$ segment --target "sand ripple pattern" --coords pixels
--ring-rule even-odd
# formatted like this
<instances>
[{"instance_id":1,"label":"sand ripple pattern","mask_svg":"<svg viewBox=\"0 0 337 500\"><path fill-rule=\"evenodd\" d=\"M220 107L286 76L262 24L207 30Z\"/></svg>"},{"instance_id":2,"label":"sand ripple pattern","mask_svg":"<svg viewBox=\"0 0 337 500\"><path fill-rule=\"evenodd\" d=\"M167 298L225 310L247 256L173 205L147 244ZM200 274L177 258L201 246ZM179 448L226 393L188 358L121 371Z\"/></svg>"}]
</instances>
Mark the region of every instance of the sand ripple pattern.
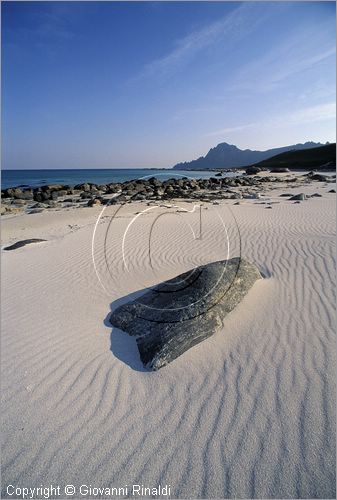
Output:
<instances>
[{"instance_id":1,"label":"sand ripple pattern","mask_svg":"<svg viewBox=\"0 0 337 500\"><path fill-rule=\"evenodd\" d=\"M139 288L137 281L125 278L117 237L109 244L108 255L113 261L114 280L111 284L111 297L106 295L96 278L90 257L92 225L42 247L21 249L3 256L2 357L3 402L2 497L8 497L5 488L8 483L34 487L43 484L110 486L171 484L172 498L333 498L335 494L335 340L333 332L335 295L335 260L333 202L323 199L318 202L308 201L306 206L282 203L267 211L261 205L233 206L242 236L242 255L257 264L267 278L257 284L236 310L228 316L224 330L186 353L169 366L156 373L143 372L134 342L118 331L112 332L105 321L113 301ZM209 236L195 248L187 236L183 220L166 222L154 235L153 266L164 277L186 270L192 265L223 257L223 238L219 231L213 230L215 208L210 207L204 217ZM128 250L135 276L148 282L153 281L145 245L141 244L142 229L130 231ZM231 226L232 252L237 252L235 228ZM103 273L106 264L103 254L98 254L97 261ZM121 218L115 234L122 234L126 221Z\"/></svg>"}]
</instances>

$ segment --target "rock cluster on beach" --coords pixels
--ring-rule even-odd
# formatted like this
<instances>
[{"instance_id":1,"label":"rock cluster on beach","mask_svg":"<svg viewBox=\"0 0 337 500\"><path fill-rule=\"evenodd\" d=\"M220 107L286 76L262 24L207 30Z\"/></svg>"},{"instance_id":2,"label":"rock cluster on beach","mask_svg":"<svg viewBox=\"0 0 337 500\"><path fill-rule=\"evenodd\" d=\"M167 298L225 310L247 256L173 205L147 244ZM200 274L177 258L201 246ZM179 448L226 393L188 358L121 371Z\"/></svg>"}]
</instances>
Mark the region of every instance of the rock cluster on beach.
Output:
<instances>
[{"instance_id":1,"label":"rock cluster on beach","mask_svg":"<svg viewBox=\"0 0 337 500\"><path fill-rule=\"evenodd\" d=\"M161 180L154 177L147 179L139 179L118 183L102 184L84 183L73 186L58 184L47 185L36 188L18 187L1 190L2 204L1 214L14 213L25 209L31 213L37 213L45 209L81 206L93 206L110 203L121 203L144 200L151 201L169 200L175 198L186 199L197 199L203 201L226 199L255 198L256 192L268 184L273 184L279 182L304 184L312 181L327 182L335 182L334 178L311 172L307 174L298 176L292 175L282 178L276 175L255 175L261 172L261 168L249 167L244 175L239 175L235 177L227 177L215 176L208 179L197 179L184 177Z\"/></svg>"},{"instance_id":2,"label":"rock cluster on beach","mask_svg":"<svg viewBox=\"0 0 337 500\"><path fill-rule=\"evenodd\" d=\"M254 284L261 276L257 268L252 264L240 258L234 258L229 260L215 262L199 267L160 284L137 299L119 307L111 314L110 321L112 325L126 332L130 335L136 337L139 353L144 366L152 370L157 370L166 365L192 347L214 334L217 329L221 326L226 315L236 307Z\"/></svg>"}]
</instances>

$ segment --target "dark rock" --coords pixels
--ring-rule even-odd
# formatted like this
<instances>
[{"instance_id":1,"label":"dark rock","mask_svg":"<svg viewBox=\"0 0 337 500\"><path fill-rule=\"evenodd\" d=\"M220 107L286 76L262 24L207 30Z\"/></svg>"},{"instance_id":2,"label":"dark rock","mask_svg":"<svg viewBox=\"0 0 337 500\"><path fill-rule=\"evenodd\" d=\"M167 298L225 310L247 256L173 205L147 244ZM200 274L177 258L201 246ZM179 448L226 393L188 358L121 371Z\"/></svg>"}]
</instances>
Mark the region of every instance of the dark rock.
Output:
<instances>
[{"instance_id":1,"label":"dark rock","mask_svg":"<svg viewBox=\"0 0 337 500\"><path fill-rule=\"evenodd\" d=\"M310 196L311 198L316 197L322 197L322 195L318 193L315 193Z\"/></svg>"},{"instance_id":2,"label":"dark rock","mask_svg":"<svg viewBox=\"0 0 337 500\"><path fill-rule=\"evenodd\" d=\"M25 190L23 191L14 193L14 198L22 200L33 200L33 192L30 190Z\"/></svg>"},{"instance_id":3,"label":"dark rock","mask_svg":"<svg viewBox=\"0 0 337 500\"><path fill-rule=\"evenodd\" d=\"M107 193L109 194L113 194L119 192L121 188L120 184L109 184L108 186Z\"/></svg>"},{"instance_id":4,"label":"dark rock","mask_svg":"<svg viewBox=\"0 0 337 500\"><path fill-rule=\"evenodd\" d=\"M262 170L258 167L252 166L253 167L248 167L245 171L247 175L254 175L260 172Z\"/></svg>"},{"instance_id":5,"label":"dark rock","mask_svg":"<svg viewBox=\"0 0 337 500\"><path fill-rule=\"evenodd\" d=\"M9 188L4 191L4 197L7 198L19 198L23 193L23 191L21 189L17 188Z\"/></svg>"},{"instance_id":6,"label":"dark rock","mask_svg":"<svg viewBox=\"0 0 337 500\"><path fill-rule=\"evenodd\" d=\"M303 201L307 199L306 195L304 193L300 193L300 194L295 195L290 198L289 199L289 200L294 201Z\"/></svg>"},{"instance_id":7,"label":"dark rock","mask_svg":"<svg viewBox=\"0 0 337 500\"><path fill-rule=\"evenodd\" d=\"M39 202L31 206L31 209L43 208L47 208L48 206L49 205Z\"/></svg>"},{"instance_id":8,"label":"dark rock","mask_svg":"<svg viewBox=\"0 0 337 500\"><path fill-rule=\"evenodd\" d=\"M44 191L56 191L61 190L65 188L65 186L60 184L53 184L51 185L46 185L41 188Z\"/></svg>"},{"instance_id":9,"label":"dark rock","mask_svg":"<svg viewBox=\"0 0 337 500\"><path fill-rule=\"evenodd\" d=\"M327 192L331 193L336 193L336 190L334 189L332 189Z\"/></svg>"},{"instance_id":10,"label":"dark rock","mask_svg":"<svg viewBox=\"0 0 337 500\"><path fill-rule=\"evenodd\" d=\"M58 206L58 205L57 201L51 200L47 200L45 203L48 209L49 208L54 208Z\"/></svg>"},{"instance_id":11,"label":"dark rock","mask_svg":"<svg viewBox=\"0 0 337 500\"><path fill-rule=\"evenodd\" d=\"M80 194L80 198L83 199L91 199L92 197L92 195L88 192L83 192Z\"/></svg>"},{"instance_id":12,"label":"dark rock","mask_svg":"<svg viewBox=\"0 0 337 500\"><path fill-rule=\"evenodd\" d=\"M59 190L58 192L57 190L57 195L61 197L66 196L68 194L68 190Z\"/></svg>"},{"instance_id":13,"label":"dark rock","mask_svg":"<svg viewBox=\"0 0 337 500\"><path fill-rule=\"evenodd\" d=\"M36 202L41 202L45 201L45 197L44 197L42 192L40 191L35 191L34 189L33 198Z\"/></svg>"},{"instance_id":14,"label":"dark rock","mask_svg":"<svg viewBox=\"0 0 337 500\"><path fill-rule=\"evenodd\" d=\"M74 189L84 191L90 191L91 187L90 188L90 184L86 183L82 184L76 185L75 184Z\"/></svg>"},{"instance_id":15,"label":"dark rock","mask_svg":"<svg viewBox=\"0 0 337 500\"><path fill-rule=\"evenodd\" d=\"M45 210L42 208L36 208L38 209L33 209L28 212L30 214L35 214L43 212Z\"/></svg>"},{"instance_id":16,"label":"dark rock","mask_svg":"<svg viewBox=\"0 0 337 500\"><path fill-rule=\"evenodd\" d=\"M290 197L293 195L290 193L283 193L285 194L280 194L280 197Z\"/></svg>"},{"instance_id":17,"label":"dark rock","mask_svg":"<svg viewBox=\"0 0 337 500\"><path fill-rule=\"evenodd\" d=\"M81 190L75 189L71 189L73 188L67 190L67 192L68 195L77 195L81 193Z\"/></svg>"},{"instance_id":18,"label":"dark rock","mask_svg":"<svg viewBox=\"0 0 337 500\"><path fill-rule=\"evenodd\" d=\"M100 205L102 204L102 202L100 198L94 198L96 199L92 199L88 201L87 206L90 207Z\"/></svg>"},{"instance_id":19,"label":"dark rock","mask_svg":"<svg viewBox=\"0 0 337 500\"><path fill-rule=\"evenodd\" d=\"M311 180L315 180L321 182L326 182L330 180L331 179L327 176L320 174L316 173L310 176Z\"/></svg>"},{"instance_id":20,"label":"dark rock","mask_svg":"<svg viewBox=\"0 0 337 500\"><path fill-rule=\"evenodd\" d=\"M216 329L221 326L226 315L236 307L256 281L262 277L255 266L240 258L234 258L227 261L220 261L201 266L158 285L137 299L119 307L111 314L110 321L112 325L135 336L142 361L145 366L153 370L157 370L169 363L192 347L215 333Z\"/></svg>"},{"instance_id":21,"label":"dark rock","mask_svg":"<svg viewBox=\"0 0 337 500\"><path fill-rule=\"evenodd\" d=\"M289 168L283 167L276 167L278 168L274 168L269 171L272 173L285 173L290 172Z\"/></svg>"},{"instance_id":22,"label":"dark rock","mask_svg":"<svg viewBox=\"0 0 337 500\"><path fill-rule=\"evenodd\" d=\"M28 244L43 242L47 241L48 240L32 238L34 239L28 239L19 241L9 246L4 248L4 250L11 251L9 250L14 250L18 248L20 248Z\"/></svg>"},{"instance_id":23,"label":"dark rock","mask_svg":"<svg viewBox=\"0 0 337 500\"><path fill-rule=\"evenodd\" d=\"M145 200L147 197L146 195L139 193L134 197L134 200L141 201L141 200Z\"/></svg>"},{"instance_id":24,"label":"dark rock","mask_svg":"<svg viewBox=\"0 0 337 500\"><path fill-rule=\"evenodd\" d=\"M260 199L260 193L243 193L242 197L245 199Z\"/></svg>"}]
</instances>

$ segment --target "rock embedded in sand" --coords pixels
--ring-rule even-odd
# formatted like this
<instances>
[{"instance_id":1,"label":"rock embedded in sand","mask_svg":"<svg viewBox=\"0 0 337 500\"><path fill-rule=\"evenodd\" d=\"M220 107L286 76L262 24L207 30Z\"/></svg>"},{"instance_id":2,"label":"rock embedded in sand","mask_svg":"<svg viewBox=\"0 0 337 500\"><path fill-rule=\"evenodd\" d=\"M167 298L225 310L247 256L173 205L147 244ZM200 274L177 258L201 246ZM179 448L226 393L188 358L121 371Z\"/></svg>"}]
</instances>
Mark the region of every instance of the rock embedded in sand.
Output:
<instances>
[{"instance_id":1,"label":"rock embedded in sand","mask_svg":"<svg viewBox=\"0 0 337 500\"><path fill-rule=\"evenodd\" d=\"M20 248L29 244L36 243L44 242L47 240L43 239L34 238L32 239L28 239L19 241L11 245L4 248L4 250L11 251L9 250L14 250Z\"/></svg>"},{"instance_id":2,"label":"rock embedded in sand","mask_svg":"<svg viewBox=\"0 0 337 500\"><path fill-rule=\"evenodd\" d=\"M236 307L254 284L261 276L257 268L252 264L240 258L234 258L229 260L220 261L201 266L158 285L137 299L129 302L119 307L111 314L110 321L112 325L136 337L139 353L144 366L153 370L157 370L169 363L189 349L214 334L217 329L222 326L225 316Z\"/></svg>"},{"instance_id":3,"label":"rock embedded in sand","mask_svg":"<svg viewBox=\"0 0 337 500\"><path fill-rule=\"evenodd\" d=\"M291 201L303 201L307 199L306 195L303 193L298 193L300 194L295 195L288 199Z\"/></svg>"}]
</instances>

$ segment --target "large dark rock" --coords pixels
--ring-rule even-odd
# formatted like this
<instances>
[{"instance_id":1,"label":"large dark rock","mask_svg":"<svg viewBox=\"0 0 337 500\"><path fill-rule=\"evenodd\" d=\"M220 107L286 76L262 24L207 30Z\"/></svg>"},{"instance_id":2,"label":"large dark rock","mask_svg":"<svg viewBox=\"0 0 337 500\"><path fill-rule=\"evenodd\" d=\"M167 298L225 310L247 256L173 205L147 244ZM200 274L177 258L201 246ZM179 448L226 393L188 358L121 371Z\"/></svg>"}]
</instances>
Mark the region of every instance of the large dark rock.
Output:
<instances>
[{"instance_id":1,"label":"large dark rock","mask_svg":"<svg viewBox=\"0 0 337 500\"><path fill-rule=\"evenodd\" d=\"M311 180L315 180L321 182L325 182L330 180L331 179L327 176L321 174L315 173L312 175L310 175Z\"/></svg>"},{"instance_id":2,"label":"large dark rock","mask_svg":"<svg viewBox=\"0 0 337 500\"><path fill-rule=\"evenodd\" d=\"M247 175L255 175L261 171L262 170L258 167L252 166L250 167L248 167L245 172L246 172Z\"/></svg>"},{"instance_id":3,"label":"large dark rock","mask_svg":"<svg viewBox=\"0 0 337 500\"><path fill-rule=\"evenodd\" d=\"M157 370L169 363L195 345L214 334L217 328L221 326L226 315L236 307L256 281L262 277L255 266L240 258L234 258L227 261L220 261L201 266L158 285L137 299L119 307L111 314L110 321L112 325L136 337L137 344L142 362L148 369Z\"/></svg>"},{"instance_id":4,"label":"large dark rock","mask_svg":"<svg viewBox=\"0 0 337 500\"><path fill-rule=\"evenodd\" d=\"M278 168L274 168L269 171L272 173L286 173L290 172L289 168L285 167L276 167Z\"/></svg>"}]
</instances>

